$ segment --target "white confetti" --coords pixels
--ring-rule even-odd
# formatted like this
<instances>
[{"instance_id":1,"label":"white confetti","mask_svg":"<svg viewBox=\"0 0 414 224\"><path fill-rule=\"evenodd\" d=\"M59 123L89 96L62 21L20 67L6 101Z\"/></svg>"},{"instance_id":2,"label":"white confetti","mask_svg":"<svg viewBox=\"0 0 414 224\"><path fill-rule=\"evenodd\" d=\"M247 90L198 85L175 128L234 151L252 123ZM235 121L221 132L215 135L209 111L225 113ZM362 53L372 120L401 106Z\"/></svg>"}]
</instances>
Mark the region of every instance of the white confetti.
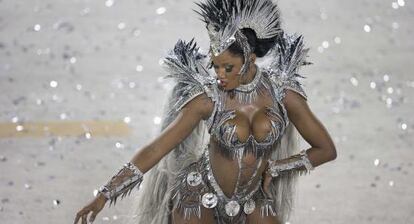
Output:
<instances>
[{"instance_id":1,"label":"white confetti","mask_svg":"<svg viewBox=\"0 0 414 224\"><path fill-rule=\"evenodd\" d=\"M334 41L336 44L340 44L342 41L340 37L336 37L335 36Z\"/></svg>"},{"instance_id":2,"label":"white confetti","mask_svg":"<svg viewBox=\"0 0 414 224\"><path fill-rule=\"evenodd\" d=\"M124 22L120 22L117 27L118 27L119 30L122 30L126 28L126 24Z\"/></svg>"},{"instance_id":3,"label":"white confetti","mask_svg":"<svg viewBox=\"0 0 414 224\"><path fill-rule=\"evenodd\" d=\"M392 23L392 28L394 29L398 29L399 27L399 23L395 22Z\"/></svg>"},{"instance_id":4,"label":"white confetti","mask_svg":"<svg viewBox=\"0 0 414 224\"><path fill-rule=\"evenodd\" d=\"M58 86L58 82L53 80L51 81L50 82L50 87L55 88Z\"/></svg>"},{"instance_id":5,"label":"white confetti","mask_svg":"<svg viewBox=\"0 0 414 224\"><path fill-rule=\"evenodd\" d=\"M318 52L321 53L325 52L324 51L324 48L321 46L318 47Z\"/></svg>"},{"instance_id":6,"label":"white confetti","mask_svg":"<svg viewBox=\"0 0 414 224\"><path fill-rule=\"evenodd\" d=\"M358 81L355 77L351 77L350 82L353 84L351 85L358 86L359 82Z\"/></svg>"},{"instance_id":7,"label":"white confetti","mask_svg":"<svg viewBox=\"0 0 414 224\"><path fill-rule=\"evenodd\" d=\"M326 49L327 48L329 48L329 42L327 41L323 41L322 46L322 47Z\"/></svg>"},{"instance_id":8,"label":"white confetti","mask_svg":"<svg viewBox=\"0 0 414 224\"><path fill-rule=\"evenodd\" d=\"M37 32L41 30L41 25L39 24L35 24L33 28L33 30Z\"/></svg>"},{"instance_id":9,"label":"white confetti","mask_svg":"<svg viewBox=\"0 0 414 224\"><path fill-rule=\"evenodd\" d=\"M366 24L365 26L364 24L364 31L368 33L371 32L371 27L370 26Z\"/></svg>"},{"instance_id":10,"label":"white confetti","mask_svg":"<svg viewBox=\"0 0 414 224\"><path fill-rule=\"evenodd\" d=\"M396 2L392 2L392 8L397 9L399 8L399 4Z\"/></svg>"},{"instance_id":11,"label":"white confetti","mask_svg":"<svg viewBox=\"0 0 414 224\"><path fill-rule=\"evenodd\" d=\"M393 101L391 98L387 98L386 101L387 106L389 109L392 105Z\"/></svg>"},{"instance_id":12,"label":"white confetti","mask_svg":"<svg viewBox=\"0 0 414 224\"><path fill-rule=\"evenodd\" d=\"M60 117L61 120L65 120L67 117L66 113L62 113L61 112Z\"/></svg>"},{"instance_id":13,"label":"white confetti","mask_svg":"<svg viewBox=\"0 0 414 224\"><path fill-rule=\"evenodd\" d=\"M155 116L153 120L154 124L159 125L161 122L161 118L158 116L156 116L156 118Z\"/></svg>"},{"instance_id":14,"label":"white confetti","mask_svg":"<svg viewBox=\"0 0 414 224\"><path fill-rule=\"evenodd\" d=\"M131 88L131 89L136 87L136 83L134 82L129 82L128 86L129 84L129 88Z\"/></svg>"},{"instance_id":15,"label":"white confetti","mask_svg":"<svg viewBox=\"0 0 414 224\"><path fill-rule=\"evenodd\" d=\"M136 68L137 73L138 72L142 72L143 70L143 66L141 65L137 65Z\"/></svg>"},{"instance_id":16,"label":"white confetti","mask_svg":"<svg viewBox=\"0 0 414 224\"><path fill-rule=\"evenodd\" d=\"M158 15L164 14L166 12L166 8L165 7L161 7L157 9L156 12Z\"/></svg>"},{"instance_id":17,"label":"white confetti","mask_svg":"<svg viewBox=\"0 0 414 224\"><path fill-rule=\"evenodd\" d=\"M16 131L18 131L19 132L24 130L24 127L21 125L17 125L16 127Z\"/></svg>"},{"instance_id":18,"label":"white confetti","mask_svg":"<svg viewBox=\"0 0 414 224\"><path fill-rule=\"evenodd\" d=\"M71 64L75 64L77 61L76 57L72 57L71 56L70 61Z\"/></svg>"},{"instance_id":19,"label":"white confetti","mask_svg":"<svg viewBox=\"0 0 414 224\"><path fill-rule=\"evenodd\" d=\"M129 117L124 117L123 121L125 121L123 122L129 124L131 122L131 118Z\"/></svg>"},{"instance_id":20,"label":"white confetti","mask_svg":"<svg viewBox=\"0 0 414 224\"><path fill-rule=\"evenodd\" d=\"M19 120L20 119L16 116L12 118L12 123L17 123Z\"/></svg>"},{"instance_id":21,"label":"white confetti","mask_svg":"<svg viewBox=\"0 0 414 224\"><path fill-rule=\"evenodd\" d=\"M114 1L112 0L108 0L105 2L105 6L108 7L112 7L114 3Z\"/></svg>"},{"instance_id":22,"label":"white confetti","mask_svg":"<svg viewBox=\"0 0 414 224\"><path fill-rule=\"evenodd\" d=\"M116 142L115 145L117 149L121 149L124 148L124 144L123 144L120 142Z\"/></svg>"},{"instance_id":23,"label":"white confetti","mask_svg":"<svg viewBox=\"0 0 414 224\"><path fill-rule=\"evenodd\" d=\"M136 38L137 37L141 34L141 30L137 29L135 29L133 30L133 34Z\"/></svg>"}]
</instances>

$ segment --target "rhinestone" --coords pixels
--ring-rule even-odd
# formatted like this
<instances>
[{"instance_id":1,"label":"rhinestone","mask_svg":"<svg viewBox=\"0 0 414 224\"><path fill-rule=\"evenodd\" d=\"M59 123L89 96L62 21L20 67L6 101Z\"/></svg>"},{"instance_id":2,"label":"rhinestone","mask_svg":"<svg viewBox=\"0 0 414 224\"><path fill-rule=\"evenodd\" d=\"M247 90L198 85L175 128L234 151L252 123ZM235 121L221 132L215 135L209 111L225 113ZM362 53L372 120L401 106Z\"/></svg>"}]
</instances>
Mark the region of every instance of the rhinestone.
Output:
<instances>
[{"instance_id":1,"label":"rhinestone","mask_svg":"<svg viewBox=\"0 0 414 224\"><path fill-rule=\"evenodd\" d=\"M225 211L227 215L233 217L237 215L239 213L240 209L240 204L239 206L238 202L234 201L232 201L228 202L225 206Z\"/></svg>"},{"instance_id":2,"label":"rhinestone","mask_svg":"<svg viewBox=\"0 0 414 224\"><path fill-rule=\"evenodd\" d=\"M187 182L189 185L194 187L199 185L202 181L201 174L198 172L190 172L187 176Z\"/></svg>"},{"instance_id":3,"label":"rhinestone","mask_svg":"<svg viewBox=\"0 0 414 224\"><path fill-rule=\"evenodd\" d=\"M255 203L255 201L251 199L249 199L244 205L244 212L245 214L249 214L253 213L254 210L256 206Z\"/></svg>"},{"instance_id":4,"label":"rhinestone","mask_svg":"<svg viewBox=\"0 0 414 224\"><path fill-rule=\"evenodd\" d=\"M212 193L205 193L202 197L202 203L204 207L209 208L213 208L217 205L218 201L218 199L216 195Z\"/></svg>"}]
</instances>

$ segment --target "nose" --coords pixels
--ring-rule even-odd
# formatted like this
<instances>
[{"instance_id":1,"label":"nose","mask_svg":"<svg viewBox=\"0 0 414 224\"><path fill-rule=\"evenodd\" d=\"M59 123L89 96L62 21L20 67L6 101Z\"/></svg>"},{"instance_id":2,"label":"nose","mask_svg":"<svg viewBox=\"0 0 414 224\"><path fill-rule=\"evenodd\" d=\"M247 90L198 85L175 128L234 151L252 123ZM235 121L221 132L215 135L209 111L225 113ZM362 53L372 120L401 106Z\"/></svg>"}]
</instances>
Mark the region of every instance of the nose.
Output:
<instances>
[{"instance_id":1,"label":"nose","mask_svg":"<svg viewBox=\"0 0 414 224\"><path fill-rule=\"evenodd\" d=\"M224 69L219 69L221 68L215 70L215 71L217 75L218 78L221 79L222 79L226 78Z\"/></svg>"}]
</instances>

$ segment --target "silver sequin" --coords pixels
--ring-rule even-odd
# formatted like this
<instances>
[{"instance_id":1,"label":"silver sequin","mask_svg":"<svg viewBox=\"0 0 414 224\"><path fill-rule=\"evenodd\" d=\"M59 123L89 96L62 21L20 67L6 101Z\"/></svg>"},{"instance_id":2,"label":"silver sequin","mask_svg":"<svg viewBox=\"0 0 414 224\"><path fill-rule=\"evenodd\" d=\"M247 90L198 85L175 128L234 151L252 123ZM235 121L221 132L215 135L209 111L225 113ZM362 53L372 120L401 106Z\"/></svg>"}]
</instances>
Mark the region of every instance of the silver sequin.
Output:
<instances>
[{"instance_id":1,"label":"silver sequin","mask_svg":"<svg viewBox=\"0 0 414 224\"><path fill-rule=\"evenodd\" d=\"M243 209L245 214L249 214L253 213L253 212L256 207L255 201L251 199L250 199L244 204L244 208Z\"/></svg>"},{"instance_id":2,"label":"silver sequin","mask_svg":"<svg viewBox=\"0 0 414 224\"><path fill-rule=\"evenodd\" d=\"M198 172L190 172L187 176L187 182L189 185L194 187L199 185L202 181L202 177L200 173Z\"/></svg>"},{"instance_id":3,"label":"silver sequin","mask_svg":"<svg viewBox=\"0 0 414 224\"><path fill-rule=\"evenodd\" d=\"M236 201L229 201L225 206L225 210L227 215L232 217L236 216L239 212L240 210L240 206L238 202Z\"/></svg>"},{"instance_id":4,"label":"silver sequin","mask_svg":"<svg viewBox=\"0 0 414 224\"><path fill-rule=\"evenodd\" d=\"M217 203L218 203L218 199L216 195L213 193L205 193L202 197L202 203L204 207L208 208L212 208L216 207Z\"/></svg>"}]
</instances>

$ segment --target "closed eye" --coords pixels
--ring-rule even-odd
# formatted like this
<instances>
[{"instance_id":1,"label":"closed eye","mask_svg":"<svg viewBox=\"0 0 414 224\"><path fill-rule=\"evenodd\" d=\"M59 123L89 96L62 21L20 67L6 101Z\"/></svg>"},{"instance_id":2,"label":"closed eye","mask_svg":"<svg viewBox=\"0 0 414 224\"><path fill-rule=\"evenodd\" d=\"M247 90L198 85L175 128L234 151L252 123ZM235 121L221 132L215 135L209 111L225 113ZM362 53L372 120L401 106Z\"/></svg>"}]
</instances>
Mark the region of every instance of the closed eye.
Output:
<instances>
[{"instance_id":1,"label":"closed eye","mask_svg":"<svg viewBox=\"0 0 414 224\"><path fill-rule=\"evenodd\" d=\"M224 69L225 67L225 72L228 73L232 72L234 65L225 65ZM212 67L216 70L220 68L220 66L213 64L212 63Z\"/></svg>"},{"instance_id":2,"label":"closed eye","mask_svg":"<svg viewBox=\"0 0 414 224\"><path fill-rule=\"evenodd\" d=\"M229 73L230 72L231 72L234 66L232 65L228 65L225 67L225 71Z\"/></svg>"}]
</instances>

